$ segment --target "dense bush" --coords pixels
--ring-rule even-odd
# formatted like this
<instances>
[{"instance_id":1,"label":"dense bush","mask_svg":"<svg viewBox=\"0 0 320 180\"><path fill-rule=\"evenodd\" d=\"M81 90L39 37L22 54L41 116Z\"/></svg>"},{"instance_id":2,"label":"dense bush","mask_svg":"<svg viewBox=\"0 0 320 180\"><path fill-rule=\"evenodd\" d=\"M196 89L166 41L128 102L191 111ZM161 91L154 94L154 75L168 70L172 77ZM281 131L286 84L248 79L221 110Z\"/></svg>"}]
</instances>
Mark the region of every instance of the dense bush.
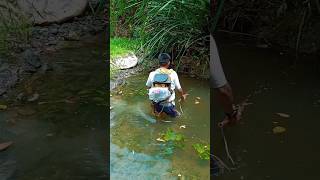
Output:
<instances>
[{"instance_id":1,"label":"dense bush","mask_svg":"<svg viewBox=\"0 0 320 180\"><path fill-rule=\"evenodd\" d=\"M131 36L138 38L142 41L142 50L146 56L153 57L160 52L171 52L175 58L177 58L188 53L197 54L207 54L208 50L205 44L208 40L209 26L209 1L205 0L168 0L113 0L111 3L111 31L113 36Z\"/></svg>"}]
</instances>

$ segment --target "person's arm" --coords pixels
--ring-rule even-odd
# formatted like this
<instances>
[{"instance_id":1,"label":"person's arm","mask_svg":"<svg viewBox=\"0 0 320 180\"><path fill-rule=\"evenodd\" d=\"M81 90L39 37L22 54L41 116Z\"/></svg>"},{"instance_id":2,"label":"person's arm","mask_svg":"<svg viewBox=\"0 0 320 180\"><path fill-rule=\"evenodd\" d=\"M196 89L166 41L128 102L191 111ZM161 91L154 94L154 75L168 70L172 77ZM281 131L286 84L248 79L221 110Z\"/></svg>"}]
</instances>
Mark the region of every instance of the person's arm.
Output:
<instances>
[{"instance_id":1,"label":"person's arm","mask_svg":"<svg viewBox=\"0 0 320 180\"><path fill-rule=\"evenodd\" d=\"M229 121L236 121L240 120L241 116L237 116L237 112L234 106L234 102L232 89L227 80L224 73L223 68L221 64L217 46L213 37L211 35L210 40L210 62L211 84L213 88L214 88L216 93L215 94L227 117Z\"/></svg>"},{"instance_id":2,"label":"person's arm","mask_svg":"<svg viewBox=\"0 0 320 180\"><path fill-rule=\"evenodd\" d=\"M152 72L151 72L148 77L146 84L146 86L149 90L152 86L153 81L152 83L153 76Z\"/></svg>"},{"instance_id":3,"label":"person's arm","mask_svg":"<svg viewBox=\"0 0 320 180\"><path fill-rule=\"evenodd\" d=\"M233 114L235 109L234 110L233 99L233 95L231 86L228 83L223 86L215 89L216 93L216 97L218 101L221 105L223 109L226 114L231 115Z\"/></svg>"},{"instance_id":4,"label":"person's arm","mask_svg":"<svg viewBox=\"0 0 320 180\"><path fill-rule=\"evenodd\" d=\"M186 99L188 95L188 94L185 93L182 88L177 74L178 73L174 72L174 81L175 87L177 90L179 94L183 100L187 100Z\"/></svg>"}]
</instances>

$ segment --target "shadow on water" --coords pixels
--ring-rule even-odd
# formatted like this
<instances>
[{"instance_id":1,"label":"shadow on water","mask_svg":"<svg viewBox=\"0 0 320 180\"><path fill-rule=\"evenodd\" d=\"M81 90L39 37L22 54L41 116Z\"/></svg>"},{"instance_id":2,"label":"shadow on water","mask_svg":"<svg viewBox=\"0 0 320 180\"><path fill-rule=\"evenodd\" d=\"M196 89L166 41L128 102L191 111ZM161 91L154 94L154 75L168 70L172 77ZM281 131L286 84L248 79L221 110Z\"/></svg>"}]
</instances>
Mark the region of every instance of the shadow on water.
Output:
<instances>
[{"instance_id":1,"label":"shadow on water","mask_svg":"<svg viewBox=\"0 0 320 180\"><path fill-rule=\"evenodd\" d=\"M251 48L232 44L222 44L219 47L225 71L231 83L238 102L243 100L250 94L249 102L254 103L246 107L243 117L242 123L235 127L230 128L225 131L228 141L230 151L239 166L237 170L230 173L226 173L221 176L216 178L217 180L256 179L270 179L274 180L289 179L293 180L306 179L319 179L318 168L320 144L317 138L317 133L319 129L319 104L320 95L319 72L316 68L312 57L302 57L294 68L289 68L290 64L293 60L291 57L283 56L276 52L266 49ZM214 144L215 154L221 157L226 157L223 141L219 129L214 128ZM222 119L222 110L217 106L214 115L215 123ZM272 129L278 126L283 127L287 130L281 134L274 134ZM281 117L275 113L284 113L290 115L290 118ZM227 158L223 158L224 161L228 162Z\"/></svg>"},{"instance_id":2,"label":"shadow on water","mask_svg":"<svg viewBox=\"0 0 320 180\"><path fill-rule=\"evenodd\" d=\"M193 143L210 142L209 87L207 81L185 78L180 79L182 86L191 93L186 102L181 104L184 113L178 119L169 118L165 118L166 122L161 122L154 117L151 113L150 103L146 94L147 90L145 84L148 75L138 75L127 79L125 85L116 91L121 93L112 93L111 102L112 109L111 116L111 151L110 155L111 163L111 178L120 179L126 179L129 177L141 177L141 179L178 179L180 174L182 178L193 179L209 179L209 162L199 158L192 146ZM176 148L168 154L164 153L165 143L157 141L161 133L167 130L168 127L177 132L182 133L186 139L183 148ZM199 105L194 103L197 97L201 97ZM184 124L186 128L179 128Z\"/></svg>"},{"instance_id":3,"label":"shadow on water","mask_svg":"<svg viewBox=\"0 0 320 180\"><path fill-rule=\"evenodd\" d=\"M69 47L48 55L44 55L42 58L55 63L57 68L53 71L40 75L35 75L35 80L21 83L17 89L17 93L26 92L26 89L39 94L39 99L35 102L15 102L9 106L8 110L0 112L0 130L1 140L10 140L14 142L14 145L4 152L0 152L0 179L25 180L46 179L50 180L73 179L106 179L108 172L107 165L107 143L106 134L107 122L105 117L107 113L105 103L106 95L105 84L106 68L103 56L106 48L105 43L100 36L96 38L90 39L81 42L71 43Z\"/></svg>"}]
</instances>

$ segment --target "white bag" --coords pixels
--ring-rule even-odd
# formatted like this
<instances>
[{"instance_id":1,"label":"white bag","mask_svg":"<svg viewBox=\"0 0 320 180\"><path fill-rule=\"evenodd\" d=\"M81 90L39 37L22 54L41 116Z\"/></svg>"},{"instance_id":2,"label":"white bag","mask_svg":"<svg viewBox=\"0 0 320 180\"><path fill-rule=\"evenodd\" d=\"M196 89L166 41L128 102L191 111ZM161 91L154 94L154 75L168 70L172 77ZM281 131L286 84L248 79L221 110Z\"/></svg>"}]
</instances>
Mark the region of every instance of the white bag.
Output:
<instances>
[{"instance_id":1,"label":"white bag","mask_svg":"<svg viewBox=\"0 0 320 180\"><path fill-rule=\"evenodd\" d=\"M153 87L149 89L149 94L148 92L149 98L150 100L156 103L166 100L168 100L171 95L171 93L167 87Z\"/></svg>"}]
</instances>

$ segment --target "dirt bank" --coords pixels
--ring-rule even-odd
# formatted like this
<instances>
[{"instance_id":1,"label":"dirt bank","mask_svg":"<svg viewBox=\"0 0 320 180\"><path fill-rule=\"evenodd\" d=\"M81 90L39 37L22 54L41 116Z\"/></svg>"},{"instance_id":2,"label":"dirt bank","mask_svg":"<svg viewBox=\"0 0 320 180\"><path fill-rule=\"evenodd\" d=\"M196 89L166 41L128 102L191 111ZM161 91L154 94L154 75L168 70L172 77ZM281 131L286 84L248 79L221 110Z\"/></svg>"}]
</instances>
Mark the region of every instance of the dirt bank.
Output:
<instances>
[{"instance_id":1,"label":"dirt bank","mask_svg":"<svg viewBox=\"0 0 320 180\"><path fill-rule=\"evenodd\" d=\"M93 36L99 33L104 33L106 28L106 23L102 13L98 14L93 13L89 6L82 16L75 17L63 23L57 24L50 24L31 27L30 37L28 43L19 45L9 51L8 55L4 55L0 56L0 98L6 98L6 93L20 81L25 78L29 78L35 73L39 72L44 73L48 71L54 70L56 66L55 62L49 62L45 61L40 58L43 54L53 53L59 49L62 48L68 47L68 41L81 41L84 37ZM91 4L97 1L92 0Z\"/></svg>"}]
</instances>

